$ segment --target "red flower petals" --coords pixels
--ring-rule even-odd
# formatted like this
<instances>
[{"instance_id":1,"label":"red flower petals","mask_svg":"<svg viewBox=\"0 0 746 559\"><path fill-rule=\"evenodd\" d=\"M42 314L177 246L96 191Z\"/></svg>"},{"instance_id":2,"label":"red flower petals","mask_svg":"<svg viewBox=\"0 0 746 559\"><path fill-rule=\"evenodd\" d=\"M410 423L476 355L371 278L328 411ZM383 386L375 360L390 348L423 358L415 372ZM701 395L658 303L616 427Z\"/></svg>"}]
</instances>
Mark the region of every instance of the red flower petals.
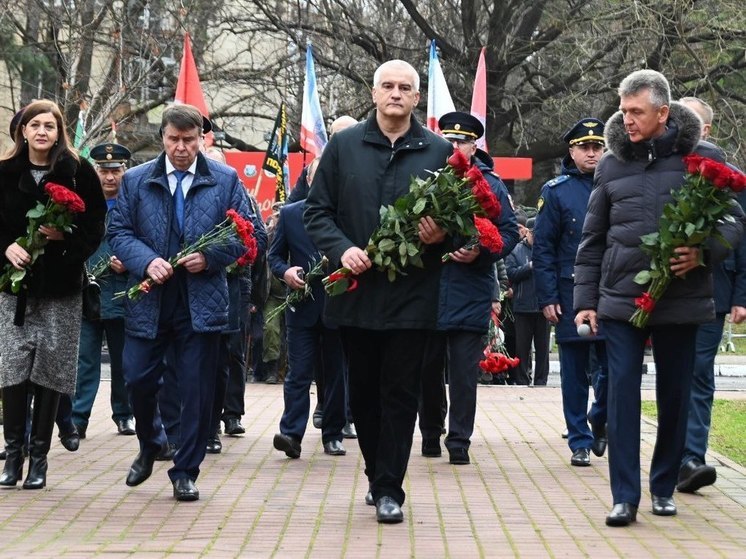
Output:
<instances>
[{"instance_id":1,"label":"red flower petals","mask_svg":"<svg viewBox=\"0 0 746 559\"><path fill-rule=\"evenodd\" d=\"M81 213L85 211L85 203L76 193L64 186L51 182L45 183L45 190L48 194L53 202L63 207L72 213Z\"/></svg>"}]
</instances>

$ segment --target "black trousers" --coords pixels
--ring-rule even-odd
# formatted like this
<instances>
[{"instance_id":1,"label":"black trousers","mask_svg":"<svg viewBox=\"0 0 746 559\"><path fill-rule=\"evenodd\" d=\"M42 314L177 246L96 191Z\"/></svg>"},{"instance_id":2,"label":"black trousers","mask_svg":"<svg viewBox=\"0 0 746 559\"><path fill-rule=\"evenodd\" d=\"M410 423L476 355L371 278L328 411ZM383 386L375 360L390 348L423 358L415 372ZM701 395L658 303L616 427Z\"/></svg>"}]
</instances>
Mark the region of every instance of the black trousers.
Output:
<instances>
[{"instance_id":1,"label":"black trousers","mask_svg":"<svg viewBox=\"0 0 746 559\"><path fill-rule=\"evenodd\" d=\"M340 328L344 349L349 361L350 405L357 429L359 445L365 461L365 471L375 501L387 495L401 505L406 498L402 487L411 449L420 393L420 378L425 351L430 332L425 330L391 330L381 331L344 327Z\"/></svg>"},{"instance_id":2,"label":"black trousers","mask_svg":"<svg viewBox=\"0 0 746 559\"><path fill-rule=\"evenodd\" d=\"M546 385L549 371L550 324L541 312L536 313L515 313L515 338L516 355L520 360L516 377L516 384L527 385L532 384L529 372L531 368L531 346L533 341L535 350L534 385Z\"/></svg>"},{"instance_id":3,"label":"black trousers","mask_svg":"<svg viewBox=\"0 0 746 559\"><path fill-rule=\"evenodd\" d=\"M434 332L430 337L427 342L421 377L422 388L418 412L419 418L419 428L423 439L439 439L445 427L445 420L448 409L448 403L446 395L446 341L444 332Z\"/></svg>"}]
</instances>

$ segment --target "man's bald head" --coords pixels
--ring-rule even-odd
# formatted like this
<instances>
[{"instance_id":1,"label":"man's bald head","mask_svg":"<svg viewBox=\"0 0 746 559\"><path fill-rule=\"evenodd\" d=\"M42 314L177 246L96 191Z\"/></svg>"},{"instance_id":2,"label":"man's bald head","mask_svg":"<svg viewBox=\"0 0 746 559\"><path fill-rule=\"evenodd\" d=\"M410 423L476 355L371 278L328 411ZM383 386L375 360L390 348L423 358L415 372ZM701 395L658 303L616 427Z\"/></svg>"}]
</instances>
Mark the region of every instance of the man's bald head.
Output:
<instances>
[{"instance_id":1,"label":"man's bald head","mask_svg":"<svg viewBox=\"0 0 746 559\"><path fill-rule=\"evenodd\" d=\"M347 115L344 115L339 117L333 121L330 127L330 135L333 135L338 132L353 125L358 124L358 121L352 117Z\"/></svg>"}]
</instances>

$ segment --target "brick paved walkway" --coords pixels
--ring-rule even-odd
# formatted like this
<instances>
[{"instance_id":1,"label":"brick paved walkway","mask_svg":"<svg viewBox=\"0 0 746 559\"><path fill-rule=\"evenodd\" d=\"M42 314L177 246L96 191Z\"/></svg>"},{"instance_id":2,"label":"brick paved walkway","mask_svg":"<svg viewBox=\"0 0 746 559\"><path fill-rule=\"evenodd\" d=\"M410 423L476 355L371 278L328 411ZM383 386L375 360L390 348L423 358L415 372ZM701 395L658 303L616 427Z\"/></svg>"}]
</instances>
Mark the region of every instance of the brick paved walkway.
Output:
<instances>
[{"instance_id":1,"label":"brick paved walkway","mask_svg":"<svg viewBox=\"0 0 746 559\"><path fill-rule=\"evenodd\" d=\"M347 457L329 457L323 453L319 431L309 427L300 460L289 460L271 448L282 407L282 386L248 385L245 437L223 437L224 453L206 458L198 485L202 498L196 503L175 503L166 473L168 464L157 462L152 478L137 488L126 488L124 478L137 449L136 438L117 435L108 412L108 382L103 382L87 437L76 454L67 452L54 440L46 490L0 489L0 557L259 557L293 558L298 557L464 558L487 557L744 557L746 548L746 471L731 464L718 465L719 482L698 495L676 495L680 515L671 519L651 516L649 494L644 493L637 524L625 529L608 529L603 521L611 505L606 458L593 458L592 468L569 467L569 449L559 435L563 428L559 389L480 386L477 426L471 447L472 465L453 467L444 459L421 458L417 434L406 485L405 523L385 526L375 523L374 508L363 504L366 485L356 441L346 441ZM646 477L652 449L653 427L645 423L642 451Z\"/></svg>"}]
</instances>

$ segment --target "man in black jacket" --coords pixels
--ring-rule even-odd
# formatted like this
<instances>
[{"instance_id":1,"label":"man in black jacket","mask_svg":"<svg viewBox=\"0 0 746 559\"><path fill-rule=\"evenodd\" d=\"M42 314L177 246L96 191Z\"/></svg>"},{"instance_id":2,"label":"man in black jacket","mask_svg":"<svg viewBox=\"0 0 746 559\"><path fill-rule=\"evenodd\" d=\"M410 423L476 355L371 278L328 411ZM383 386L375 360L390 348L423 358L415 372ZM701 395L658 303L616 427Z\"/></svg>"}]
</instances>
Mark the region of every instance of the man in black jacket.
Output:
<instances>
[{"instance_id":1,"label":"man in black jacket","mask_svg":"<svg viewBox=\"0 0 746 559\"><path fill-rule=\"evenodd\" d=\"M378 522L395 523L403 521L401 506L406 496L402 487L411 448L420 390L420 372L426 344L435 326L438 297L440 258L439 252L425 250L423 256L424 269L409 267L406 274L390 282L384 273L371 269L372 263L363 249L379 222L379 209L382 204L390 204L408 192L410 177L427 178L428 172L443 167L453 150L448 142L425 129L411 115L419 100L419 77L412 66L402 60L391 60L382 65L375 71L372 95L376 110L369 119L335 134L325 148L307 202L305 222L309 236L330 261L331 269L340 264L360 278L357 290L327 300L325 316L328 321L338 324L349 363L350 405L357 429L370 487L366 502L376 505ZM424 244L442 243L444 232L428 217L420 220L419 235Z\"/></svg>"},{"instance_id":2,"label":"man in black jacket","mask_svg":"<svg viewBox=\"0 0 746 559\"><path fill-rule=\"evenodd\" d=\"M605 128L607 151L597 167L575 267L574 305L577 311L576 326L588 322L595 334L600 319L605 333L609 367L608 392L608 432L610 480L614 506L606 520L608 526L625 526L635 521L640 498L640 384L645 340L652 337L656 370L656 395L658 410L658 431L650 472L653 515L670 516L677 512L673 497L685 438L697 325L715 319L712 295L712 262L722 259L728 249L716 242L696 247L677 247L669 268L676 277L655 306L648 325L640 329L628 322L645 287L634 282L637 273L648 268L649 260L640 249L640 236L656 232L662 209L671 199L671 191L681 187L686 170L682 157L693 152L720 160L718 149L700 141L701 122L690 109L671 101L669 84L663 75L650 69L631 73L619 86L620 111L610 118ZM735 203L730 210L735 219L722 224L717 230L734 247L741 238L743 213ZM700 265L700 251L707 251L706 265Z\"/></svg>"}]
</instances>

